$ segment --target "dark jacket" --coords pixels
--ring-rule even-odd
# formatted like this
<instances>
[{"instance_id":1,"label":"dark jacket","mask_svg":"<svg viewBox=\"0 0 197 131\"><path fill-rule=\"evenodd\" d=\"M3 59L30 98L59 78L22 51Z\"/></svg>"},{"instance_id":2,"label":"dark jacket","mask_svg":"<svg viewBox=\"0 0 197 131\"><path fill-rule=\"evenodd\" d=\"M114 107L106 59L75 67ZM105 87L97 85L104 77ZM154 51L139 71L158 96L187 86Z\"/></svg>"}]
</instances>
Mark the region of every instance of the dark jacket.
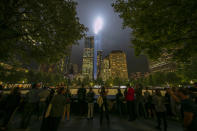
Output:
<instances>
[{"instance_id":1,"label":"dark jacket","mask_svg":"<svg viewBox=\"0 0 197 131\"><path fill-rule=\"evenodd\" d=\"M95 94L92 90L92 92L88 92L86 98L88 103L93 103L94 102L94 98Z\"/></svg>"},{"instance_id":2,"label":"dark jacket","mask_svg":"<svg viewBox=\"0 0 197 131\"><path fill-rule=\"evenodd\" d=\"M86 97L86 89L84 88L79 88L77 93L78 97L78 100L81 101L85 101Z\"/></svg>"}]
</instances>

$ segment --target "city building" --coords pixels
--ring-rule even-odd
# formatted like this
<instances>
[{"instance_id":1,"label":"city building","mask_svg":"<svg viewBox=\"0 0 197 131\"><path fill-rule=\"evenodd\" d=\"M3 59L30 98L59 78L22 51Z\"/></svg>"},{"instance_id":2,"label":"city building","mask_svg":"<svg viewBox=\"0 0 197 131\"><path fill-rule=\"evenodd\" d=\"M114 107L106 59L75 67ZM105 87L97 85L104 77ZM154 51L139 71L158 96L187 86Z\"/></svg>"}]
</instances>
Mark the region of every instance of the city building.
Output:
<instances>
[{"instance_id":1,"label":"city building","mask_svg":"<svg viewBox=\"0 0 197 131\"><path fill-rule=\"evenodd\" d=\"M69 74L70 57L69 55L67 56L66 56L57 62L58 63L52 64L41 64L39 68L39 71L50 73L55 73L63 75L65 75Z\"/></svg>"},{"instance_id":2,"label":"city building","mask_svg":"<svg viewBox=\"0 0 197 131\"><path fill-rule=\"evenodd\" d=\"M97 53L97 78L101 77L101 69L102 61L102 57L103 51L102 50L98 50Z\"/></svg>"},{"instance_id":3,"label":"city building","mask_svg":"<svg viewBox=\"0 0 197 131\"><path fill-rule=\"evenodd\" d=\"M171 62L171 58L170 55L166 54L165 53L162 57L157 60L149 60L149 69L151 73L158 72L174 72L176 69L176 63L172 61Z\"/></svg>"},{"instance_id":4,"label":"city building","mask_svg":"<svg viewBox=\"0 0 197 131\"><path fill-rule=\"evenodd\" d=\"M69 69L69 74L74 74L72 75L78 74L79 70L78 72L78 65L76 64L72 64L71 62Z\"/></svg>"},{"instance_id":5,"label":"city building","mask_svg":"<svg viewBox=\"0 0 197 131\"><path fill-rule=\"evenodd\" d=\"M92 36L88 37L86 37L85 39L85 43L84 47L83 56L82 73L82 74L84 78L87 77L91 80L94 78L94 37Z\"/></svg>"},{"instance_id":6,"label":"city building","mask_svg":"<svg viewBox=\"0 0 197 131\"><path fill-rule=\"evenodd\" d=\"M73 74L78 74L79 71L78 66L77 64L73 64L72 67L73 65Z\"/></svg>"},{"instance_id":7,"label":"city building","mask_svg":"<svg viewBox=\"0 0 197 131\"><path fill-rule=\"evenodd\" d=\"M111 71L111 75L113 79L117 77L117 78L124 79L128 79L128 73L127 66L126 55L123 51L119 50L116 50L112 51L109 55L109 62Z\"/></svg>"},{"instance_id":8,"label":"city building","mask_svg":"<svg viewBox=\"0 0 197 131\"><path fill-rule=\"evenodd\" d=\"M103 81L105 81L111 78L111 72L110 65L109 56L106 56L103 60L101 67L101 74L100 74Z\"/></svg>"}]
</instances>

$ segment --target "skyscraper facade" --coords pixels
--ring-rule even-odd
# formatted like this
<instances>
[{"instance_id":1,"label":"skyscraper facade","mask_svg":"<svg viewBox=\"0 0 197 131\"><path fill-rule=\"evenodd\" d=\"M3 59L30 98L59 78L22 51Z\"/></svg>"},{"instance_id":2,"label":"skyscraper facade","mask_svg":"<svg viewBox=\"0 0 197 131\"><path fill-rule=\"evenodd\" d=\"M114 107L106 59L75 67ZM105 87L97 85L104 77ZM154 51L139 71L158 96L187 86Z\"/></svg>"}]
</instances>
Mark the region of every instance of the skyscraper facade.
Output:
<instances>
[{"instance_id":1,"label":"skyscraper facade","mask_svg":"<svg viewBox=\"0 0 197 131\"><path fill-rule=\"evenodd\" d=\"M103 60L101 68L101 77L103 81L105 81L111 78L111 72L110 65L109 56L106 56Z\"/></svg>"},{"instance_id":2,"label":"skyscraper facade","mask_svg":"<svg viewBox=\"0 0 197 131\"><path fill-rule=\"evenodd\" d=\"M85 39L85 43L84 47L83 56L82 73L82 74L84 78L87 77L91 80L94 78L94 37L92 36L88 37L86 37Z\"/></svg>"},{"instance_id":3,"label":"skyscraper facade","mask_svg":"<svg viewBox=\"0 0 197 131\"><path fill-rule=\"evenodd\" d=\"M169 54L165 53L158 59L156 60L150 60L149 58L149 69L151 73L158 72L172 72L176 71L176 64L173 60L172 62L172 58Z\"/></svg>"},{"instance_id":4,"label":"skyscraper facade","mask_svg":"<svg viewBox=\"0 0 197 131\"><path fill-rule=\"evenodd\" d=\"M109 54L109 58L111 73L111 75L113 79L117 77L117 78L124 79L128 79L128 73L127 66L126 55L123 51L119 50L115 50L113 51Z\"/></svg>"}]
</instances>

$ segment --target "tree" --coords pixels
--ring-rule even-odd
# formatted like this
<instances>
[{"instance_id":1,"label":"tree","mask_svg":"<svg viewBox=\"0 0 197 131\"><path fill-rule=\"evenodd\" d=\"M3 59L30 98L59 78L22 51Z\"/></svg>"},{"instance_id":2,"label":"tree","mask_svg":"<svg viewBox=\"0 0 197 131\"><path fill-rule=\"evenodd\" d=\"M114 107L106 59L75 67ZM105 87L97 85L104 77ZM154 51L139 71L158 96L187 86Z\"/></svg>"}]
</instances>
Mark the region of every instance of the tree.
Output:
<instances>
[{"instance_id":1,"label":"tree","mask_svg":"<svg viewBox=\"0 0 197 131\"><path fill-rule=\"evenodd\" d=\"M153 72L152 79L153 81L153 85L158 86L165 84L165 78L166 78L164 73L162 72L155 72L154 74Z\"/></svg>"},{"instance_id":2,"label":"tree","mask_svg":"<svg viewBox=\"0 0 197 131\"><path fill-rule=\"evenodd\" d=\"M168 82L170 84L176 85L181 83L181 79L177 74L176 72L167 72L166 74L165 72L166 82Z\"/></svg>"},{"instance_id":3,"label":"tree","mask_svg":"<svg viewBox=\"0 0 197 131\"><path fill-rule=\"evenodd\" d=\"M58 61L66 55L72 44L74 44L84 36L87 29L83 25L79 23L79 19L77 16L76 7L77 3L71 0L1 0L0 3L0 57L1 61L6 61L15 58L25 61L30 62L35 61L39 63L53 63Z\"/></svg>"},{"instance_id":4,"label":"tree","mask_svg":"<svg viewBox=\"0 0 197 131\"><path fill-rule=\"evenodd\" d=\"M122 81L119 77L115 77L113 80L113 85L118 86L120 86L122 82Z\"/></svg>"},{"instance_id":5,"label":"tree","mask_svg":"<svg viewBox=\"0 0 197 131\"><path fill-rule=\"evenodd\" d=\"M101 79L100 77L96 79L95 83L99 85L103 85L104 81L103 83L102 77Z\"/></svg>"},{"instance_id":6,"label":"tree","mask_svg":"<svg viewBox=\"0 0 197 131\"><path fill-rule=\"evenodd\" d=\"M89 85L90 79L87 77L85 77L82 82L82 83L84 86Z\"/></svg>"},{"instance_id":7,"label":"tree","mask_svg":"<svg viewBox=\"0 0 197 131\"><path fill-rule=\"evenodd\" d=\"M113 85L114 80L110 77L110 78L105 81L105 86L110 87L112 85Z\"/></svg>"},{"instance_id":8,"label":"tree","mask_svg":"<svg viewBox=\"0 0 197 131\"><path fill-rule=\"evenodd\" d=\"M196 9L197 4L197 0L116 0L112 5L115 11L119 13L119 17L123 19L123 27L128 27L132 29L132 43L134 47L136 55L140 55L142 53L146 54L152 59L156 59L167 53L167 54L171 55L173 59L180 61L185 61L189 60L193 56L197 55L196 49L197 51L197 46L196 42L197 38L197 7Z\"/></svg>"},{"instance_id":9,"label":"tree","mask_svg":"<svg viewBox=\"0 0 197 131\"><path fill-rule=\"evenodd\" d=\"M197 81L197 57L193 57L190 62L180 64L178 68L178 75L182 78L183 82L188 82L192 80Z\"/></svg>"}]
</instances>

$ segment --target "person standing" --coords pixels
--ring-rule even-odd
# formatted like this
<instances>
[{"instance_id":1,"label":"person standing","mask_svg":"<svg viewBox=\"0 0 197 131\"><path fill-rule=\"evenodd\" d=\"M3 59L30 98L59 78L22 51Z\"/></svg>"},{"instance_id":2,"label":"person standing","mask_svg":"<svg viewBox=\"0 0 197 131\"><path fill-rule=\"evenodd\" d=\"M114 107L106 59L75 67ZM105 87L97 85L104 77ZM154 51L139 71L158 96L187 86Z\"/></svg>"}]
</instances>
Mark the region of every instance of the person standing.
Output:
<instances>
[{"instance_id":1,"label":"person standing","mask_svg":"<svg viewBox=\"0 0 197 131\"><path fill-rule=\"evenodd\" d=\"M175 101L181 103L182 108L184 117L183 120L183 125L186 131L196 131L197 129L197 104L191 99L188 89L180 88L180 89L176 91L178 92L173 92L172 90L168 90L168 91L172 97Z\"/></svg>"},{"instance_id":2,"label":"person standing","mask_svg":"<svg viewBox=\"0 0 197 131\"><path fill-rule=\"evenodd\" d=\"M77 95L78 97L78 102L80 111L80 115L82 116L85 115L86 109L86 89L85 89L83 84L82 83L82 87L78 89Z\"/></svg>"},{"instance_id":3,"label":"person standing","mask_svg":"<svg viewBox=\"0 0 197 131\"><path fill-rule=\"evenodd\" d=\"M0 103L3 97L3 87L4 86L0 85Z\"/></svg>"},{"instance_id":4,"label":"person standing","mask_svg":"<svg viewBox=\"0 0 197 131\"><path fill-rule=\"evenodd\" d=\"M63 120L65 119L65 115L67 115L67 120L70 120L70 106L72 97L71 94L70 90L67 86L66 90L65 94L64 94L66 99L66 103L64 111Z\"/></svg>"},{"instance_id":5,"label":"person standing","mask_svg":"<svg viewBox=\"0 0 197 131\"><path fill-rule=\"evenodd\" d=\"M5 109L4 113L5 117L4 115L3 126L2 125L1 130L6 130L8 124L11 118L14 114L14 113L17 109L17 108L20 104L21 99L21 95L20 91L18 87L12 89L10 94L7 96L5 106L4 104L4 109Z\"/></svg>"},{"instance_id":6,"label":"person standing","mask_svg":"<svg viewBox=\"0 0 197 131\"><path fill-rule=\"evenodd\" d=\"M98 105L99 103L100 111L100 127L102 125L103 119L103 114L104 112L107 120L107 122L108 126L110 123L109 112L108 108L107 99L108 90L107 89L106 91L104 86L102 86L100 91L99 89L98 92L100 95L97 101Z\"/></svg>"},{"instance_id":7,"label":"person standing","mask_svg":"<svg viewBox=\"0 0 197 131\"><path fill-rule=\"evenodd\" d=\"M46 118L49 117L49 122L48 126L49 126L47 131L57 131L58 129L58 127L60 123L61 119L63 115L66 103L66 99L64 95L65 91L63 87L60 87L57 91L57 95L56 95L52 98L51 102L48 107L47 111L45 115Z\"/></svg>"},{"instance_id":8,"label":"person standing","mask_svg":"<svg viewBox=\"0 0 197 131\"><path fill-rule=\"evenodd\" d=\"M151 96L149 90L148 92L148 88L146 88L146 91L144 92L144 96L145 110L147 119L149 116L150 118L152 113L151 106Z\"/></svg>"},{"instance_id":9,"label":"person standing","mask_svg":"<svg viewBox=\"0 0 197 131\"><path fill-rule=\"evenodd\" d=\"M26 129L31 119L32 115L36 113L38 114L37 109L40 98L39 100L39 92L38 87L39 89L40 85L39 83L34 83L36 84L32 84L32 88L27 94L25 98L26 103L24 108L24 112L22 118L20 126L22 129Z\"/></svg>"},{"instance_id":10,"label":"person standing","mask_svg":"<svg viewBox=\"0 0 197 131\"><path fill-rule=\"evenodd\" d=\"M129 117L129 121L132 121L136 119L135 110L135 103L134 94L135 92L133 88L129 85L127 86L128 88L128 90L125 96L125 98L127 102L128 113Z\"/></svg>"},{"instance_id":11,"label":"person standing","mask_svg":"<svg viewBox=\"0 0 197 131\"><path fill-rule=\"evenodd\" d=\"M88 119L93 119L94 107L94 100L95 94L92 88L93 87L90 87L89 92L87 94L87 99L86 97L88 104L88 115L87 119L90 120Z\"/></svg>"},{"instance_id":12,"label":"person standing","mask_svg":"<svg viewBox=\"0 0 197 131\"><path fill-rule=\"evenodd\" d=\"M154 98L156 114L157 118L157 122L158 124L156 128L161 130L161 119L163 120L164 126L164 131L167 131L167 125L166 114L165 99L161 94L160 90L156 90L156 96Z\"/></svg>"},{"instance_id":13,"label":"person standing","mask_svg":"<svg viewBox=\"0 0 197 131\"><path fill-rule=\"evenodd\" d=\"M116 100L117 110L120 116L122 115L122 102L124 98L123 99L123 94L121 92L120 88L116 90L118 91L116 95Z\"/></svg>"},{"instance_id":14,"label":"person standing","mask_svg":"<svg viewBox=\"0 0 197 131\"><path fill-rule=\"evenodd\" d=\"M4 86L0 85L0 107L4 107L3 94L3 87ZM0 118L2 118L4 113L3 114L3 110L4 109L0 108Z\"/></svg>"},{"instance_id":15,"label":"person standing","mask_svg":"<svg viewBox=\"0 0 197 131\"><path fill-rule=\"evenodd\" d=\"M136 95L135 104L135 108L136 116L138 117L144 115L144 106L142 92L142 85L141 84L137 84L135 87L135 97Z\"/></svg>"},{"instance_id":16,"label":"person standing","mask_svg":"<svg viewBox=\"0 0 197 131\"><path fill-rule=\"evenodd\" d=\"M189 88L189 92L190 90L192 100L197 104L197 82L195 82L193 86L194 87Z\"/></svg>"},{"instance_id":17,"label":"person standing","mask_svg":"<svg viewBox=\"0 0 197 131\"><path fill-rule=\"evenodd\" d=\"M47 87L43 87L43 89L40 89L39 98L40 96L39 107L39 120L41 120L44 115L45 110L47 105L47 101L46 103L48 96L49 98L50 93Z\"/></svg>"},{"instance_id":18,"label":"person standing","mask_svg":"<svg viewBox=\"0 0 197 131\"><path fill-rule=\"evenodd\" d=\"M171 109L171 97L167 90L169 89L166 89L165 98L165 104L167 112L168 117L169 116L172 116Z\"/></svg>"},{"instance_id":19,"label":"person standing","mask_svg":"<svg viewBox=\"0 0 197 131\"><path fill-rule=\"evenodd\" d=\"M49 127L48 128L49 120L51 120L47 117L45 117L45 115L47 111L48 107L51 102L52 98L54 97L55 91L53 88L54 87L49 87L49 95L46 100L46 105L44 111L44 118L42 119L41 128L40 126L40 131L47 131Z\"/></svg>"}]
</instances>

